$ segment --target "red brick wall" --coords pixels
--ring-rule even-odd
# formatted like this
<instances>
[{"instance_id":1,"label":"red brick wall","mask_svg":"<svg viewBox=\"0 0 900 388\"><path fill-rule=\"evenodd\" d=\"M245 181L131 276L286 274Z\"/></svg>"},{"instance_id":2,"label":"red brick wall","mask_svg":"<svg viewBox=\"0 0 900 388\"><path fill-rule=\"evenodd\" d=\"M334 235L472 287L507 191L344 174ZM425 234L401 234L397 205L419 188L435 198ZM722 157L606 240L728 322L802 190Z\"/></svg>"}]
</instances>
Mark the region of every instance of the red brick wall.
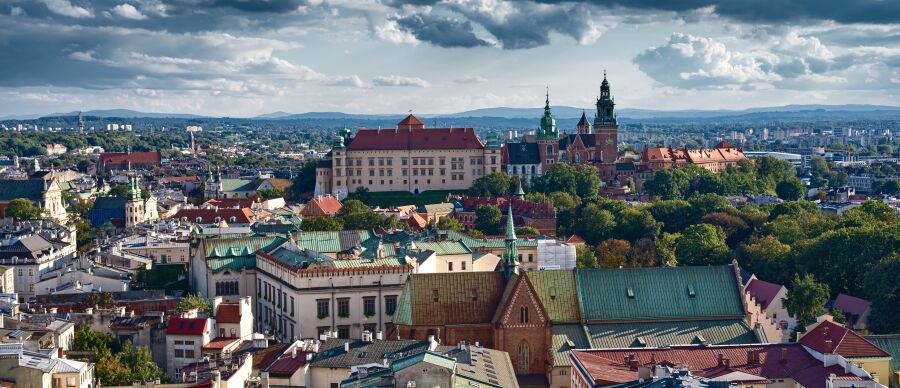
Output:
<instances>
[{"instance_id":1,"label":"red brick wall","mask_svg":"<svg viewBox=\"0 0 900 388\"><path fill-rule=\"evenodd\" d=\"M495 335L496 348L507 352L517 373L521 373L519 355L520 346L524 341L528 346L528 370L524 373L539 374L545 374L547 370L547 364L548 350L551 344L551 333L548 320L541 309L537 297L523 276L520 279L507 305L503 309ZM523 307L528 307L528 322L522 322L521 312Z\"/></svg>"}]
</instances>

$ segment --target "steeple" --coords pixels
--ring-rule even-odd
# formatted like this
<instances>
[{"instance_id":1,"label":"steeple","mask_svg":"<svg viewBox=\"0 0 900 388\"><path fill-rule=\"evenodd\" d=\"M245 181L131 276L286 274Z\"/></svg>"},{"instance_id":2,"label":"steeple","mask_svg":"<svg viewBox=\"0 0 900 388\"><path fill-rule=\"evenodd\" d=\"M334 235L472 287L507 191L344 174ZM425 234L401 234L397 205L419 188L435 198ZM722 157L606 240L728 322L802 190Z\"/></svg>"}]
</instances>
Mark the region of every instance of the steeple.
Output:
<instances>
[{"instance_id":1,"label":"steeple","mask_svg":"<svg viewBox=\"0 0 900 388\"><path fill-rule=\"evenodd\" d=\"M591 124L587 117L585 112L583 111L582 115L579 121L576 126L577 133L582 134L590 134L592 130Z\"/></svg>"},{"instance_id":2,"label":"steeple","mask_svg":"<svg viewBox=\"0 0 900 388\"><path fill-rule=\"evenodd\" d=\"M524 199L525 194L522 186L521 179L519 179L517 189L515 195L520 199Z\"/></svg>"},{"instance_id":3,"label":"steeple","mask_svg":"<svg viewBox=\"0 0 900 388\"><path fill-rule=\"evenodd\" d=\"M141 200L141 193L139 188L138 177L129 177L130 186L128 196L131 201L137 201Z\"/></svg>"},{"instance_id":4,"label":"steeple","mask_svg":"<svg viewBox=\"0 0 900 388\"><path fill-rule=\"evenodd\" d=\"M558 140L558 135L555 118L552 115L549 103L549 87L547 90L545 102L544 114L541 120L539 136L539 139L550 140Z\"/></svg>"},{"instance_id":5,"label":"steeple","mask_svg":"<svg viewBox=\"0 0 900 388\"><path fill-rule=\"evenodd\" d=\"M508 208L506 232L505 242L505 246L503 254L503 274L505 279L508 280L514 275L519 275L519 266L517 246L517 238L515 233L515 229L512 210L512 205L510 201Z\"/></svg>"},{"instance_id":6,"label":"steeple","mask_svg":"<svg viewBox=\"0 0 900 388\"><path fill-rule=\"evenodd\" d=\"M594 121L594 125L617 125L614 109L615 104L610 92L610 86L606 77L606 73L604 69L604 77L601 85L600 96L596 101L597 111L596 116Z\"/></svg>"}]
</instances>

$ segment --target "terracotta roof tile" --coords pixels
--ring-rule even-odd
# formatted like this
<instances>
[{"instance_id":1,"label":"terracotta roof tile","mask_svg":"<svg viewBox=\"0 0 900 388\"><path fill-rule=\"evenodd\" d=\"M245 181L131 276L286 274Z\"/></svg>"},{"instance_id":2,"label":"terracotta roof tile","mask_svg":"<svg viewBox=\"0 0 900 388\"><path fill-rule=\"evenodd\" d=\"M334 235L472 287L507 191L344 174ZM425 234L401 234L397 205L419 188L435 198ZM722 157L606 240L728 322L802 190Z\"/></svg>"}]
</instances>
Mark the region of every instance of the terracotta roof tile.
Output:
<instances>
[{"instance_id":1,"label":"terracotta roof tile","mask_svg":"<svg viewBox=\"0 0 900 388\"><path fill-rule=\"evenodd\" d=\"M202 335L207 327L207 319L203 318L189 318L171 317L166 328L166 335Z\"/></svg>"},{"instance_id":2,"label":"terracotta roof tile","mask_svg":"<svg viewBox=\"0 0 900 388\"><path fill-rule=\"evenodd\" d=\"M867 340L855 332L843 326L830 321L823 321L818 325L800 338L799 343L808 347L821 353L835 353L845 357L889 357L890 355Z\"/></svg>"},{"instance_id":3,"label":"terracotta roof tile","mask_svg":"<svg viewBox=\"0 0 900 388\"><path fill-rule=\"evenodd\" d=\"M147 163L160 163L161 159L161 153L154 151L150 152L132 152L128 153L120 152L110 152L102 153L99 157L99 164L112 163L123 163L130 162L134 164Z\"/></svg>"},{"instance_id":4,"label":"terracotta roof tile","mask_svg":"<svg viewBox=\"0 0 900 388\"><path fill-rule=\"evenodd\" d=\"M485 146L477 136L473 128L422 128L414 126L403 126L393 129L359 129L346 149L353 151L364 150L412 150L435 149L480 149Z\"/></svg>"},{"instance_id":5,"label":"terracotta roof tile","mask_svg":"<svg viewBox=\"0 0 900 388\"><path fill-rule=\"evenodd\" d=\"M253 223L253 214L250 209L244 208L238 209L230 208L228 209L181 209L172 217L176 219L186 218L189 222L206 223L214 223L217 217L229 223ZM233 216L236 221L230 221ZM199 222L196 221L200 218Z\"/></svg>"},{"instance_id":6,"label":"terracotta roof tile","mask_svg":"<svg viewBox=\"0 0 900 388\"><path fill-rule=\"evenodd\" d=\"M771 302L775 299L777 295L783 287L782 285L771 283L754 278L746 288L746 292L760 303L764 309L768 307Z\"/></svg>"},{"instance_id":7,"label":"terracotta roof tile","mask_svg":"<svg viewBox=\"0 0 900 388\"><path fill-rule=\"evenodd\" d=\"M336 197L329 195L317 197L312 199L305 205L300 214L303 216L333 216L341 210L343 204Z\"/></svg>"},{"instance_id":8,"label":"terracotta roof tile","mask_svg":"<svg viewBox=\"0 0 900 388\"><path fill-rule=\"evenodd\" d=\"M223 303L219 305L217 313L215 318L218 323L226 323L237 324L241 322L240 305L236 303Z\"/></svg>"},{"instance_id":9,"label":"terracotta roof tile","mask_svg":"<svg viewBox=\"0 0 900 388\"><path fill-rule=\"evenodd\" d=\"M210 350L220 350L225 348L237 341L241 341L239 338L223 337L216 337L208 343L202 346L203 349Z\"/></svg>"},{"instance_id":10,"label":"terracotta roof tile","mask_svg":"<svg viewBox=\"0 0 900 388\"><path fill-rule=\"evenodd\" d=\"M840 293L835 300L832 308L840 309L842 312L855 315L858 317L863 315L868 310L871 305L871 303L867 300Z\"/></svg>"}]
</instances>

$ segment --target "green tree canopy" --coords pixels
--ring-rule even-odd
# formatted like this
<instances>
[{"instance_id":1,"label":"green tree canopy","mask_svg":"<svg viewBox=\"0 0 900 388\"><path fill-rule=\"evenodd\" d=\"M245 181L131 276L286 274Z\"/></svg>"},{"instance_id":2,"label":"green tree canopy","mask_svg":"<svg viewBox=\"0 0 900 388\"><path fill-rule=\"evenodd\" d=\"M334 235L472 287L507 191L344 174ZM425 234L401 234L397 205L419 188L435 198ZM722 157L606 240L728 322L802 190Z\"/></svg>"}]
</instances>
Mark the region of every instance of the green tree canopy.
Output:
<instances>
[{"instance_id":1,"label":"green tree canopy","mask_svg":"<svg viewBox=\"0 0 900 388\"><path fill-rule=\"evenodd\" d=\"M319 216L312 216L308 217L304 217L301 226L302 230L307 231L339 231L343 230L343 222L338 218Z\"/></svg>"},{"instance_id":2,"label":"green tree canopy","mask_svg":"<svg viewBox=\"0 0 900 388\"><path fill-rule=\"evenodd\" d=\"M729 249L725 240L725 233L720 227L707 224L698 224L687 227L679 238L676 244L676 255L679 263L685 265L719 265L728 263L731 258Z\"/></svg>"},{"instance_id":3,"label":"green tree canopy","mask_svg":"<svg viewBox=\"0 0 900 388\"><path fill-rule=\"evenodd\" d=\"M476 209L475 213L477 218L475 222L475 228L489 235L496 235L500 234L501 226L501 212L496 206L490 205L479 205Z\"/></svg>"},{"instance_id":4,"label":"green tree canopy","mask_svg":"<svg viewBox=\"0 0 900 388\"><path fill-rule=\"evenodd\" d=\"M5 211L5 215L16 220L26 220L41 218L41 210L35 206L31 200L24 198L18 198L9 202Z\"/></svg>"},{"instance_id":5,"label":"green tree canopy","mask_svg":"<svg viewBox=\"0 0 900 388\"><path fill-rule=\"evenodd\" d=\"M631 248L629 241L618 239L608 239L599 243L596 249L598 266L604 268L614 268L625 267L628 263L628 258Z\"/></svg>"},{"instance_id":6,"label":"green tree canopy","mask_svg":"<svg viewBox=\"0 0 900 388\"><path fill-rule=\"evenodd\" d=\"M824 305L829 300L829 295L828 286L815 280L813 276L809 274L801 275L795 275L787 295L785 306L790 314L796 318L800 327L805 326L814 322L818 316L826 312Z\"/></svg>"},{"instance_id":7,"label":"green tree canopy","mask_svg":"<svg viewBox=\"0 0 900 388\"><path fill-rule=\"evenodd\" d=\"M575 227L575 232L590 244L597 244L602 240L606 239L609 233L616 225L614 216L610 211L603 209L595 203L592 203L587 205L582 209L578 218L579 222Z\"/></svg>"},{"instance_id":8,"label":"green tree canopy","mask_svg":"<svg viewBox=\"0 0 900 388\"><path fill-rule=\"evenodd\" d=\"M359 200L349 199L344 201L342 207L337 216L343 223L344 230L366 230L376 228L384 224L384 219Z\"/></svg>"},{"instance_id":9,"label":"green tree canopy","mask_svg":"<svg viewBox=\"0 0 900 388\"><path fill-rule=\"evenodd\" d=\"M442 217L437 223L438 229L443 230L450 230L454 231L461 232L465 229L464 225L458 220L452 217Z\"/></svg>"},{"instance_id":10,"label":"green tree canopy","mask_svg":"<svg viewBox=\"0 0 900 388\"><path fill-rule=\"evenodd\" d=\"M495 172L476 179L469 191L469 196L474 196L499 197L509 195L516 189L512 185L518 182L513 180L504 172Z\"/></svg>"},{"instance_id":11,"label":"green tree canopy","mask_svg":"<svg viewBox=\"0 0 900 388\"><path fill-rule=\"evenodd\" d=\"M790 178L780 181L776 186L775 190L778 197L786 201L794 201L805 198L806 189L802 182L797 177L790 177Z\"/></svg>"},{"instance_id":12,"label":"green tree canopy","mask_svg":"<svg viewBox=\"0 0 900 388\"><path fill-rule=\"evenodd\" d=\"M213 314L211 302L197 294L188 294L181 298L173 311L175 315L179 315L191 309L195 309L200 313L205 313L209 318Z\"/></svg>"}]
</instances>

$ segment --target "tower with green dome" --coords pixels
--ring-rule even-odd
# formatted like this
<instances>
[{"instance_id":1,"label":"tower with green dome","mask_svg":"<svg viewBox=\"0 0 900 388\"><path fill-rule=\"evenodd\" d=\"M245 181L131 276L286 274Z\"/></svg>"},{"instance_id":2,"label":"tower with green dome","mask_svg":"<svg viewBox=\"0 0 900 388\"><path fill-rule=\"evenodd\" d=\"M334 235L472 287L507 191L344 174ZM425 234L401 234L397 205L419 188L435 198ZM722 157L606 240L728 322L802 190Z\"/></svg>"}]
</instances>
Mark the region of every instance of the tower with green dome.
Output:
<instances>
[{"instance_id":1,"label":"tower with green dome","mask_svg":"<svg viewBox=\"0 0 900 388\"><path fill-rule=\"evenodd\" d=\"M538 135L538 139L549 140L558 140L559 136L555 119L552 114L549 104L549 90L546 95L544 113L540 122L540 129Z\"/></svg>"},{"instance_id":2,"label":"tower with green dome","mask_svg":"<svg viewBox=\"0 0 900 388\"><path fill-rule=\"evenodd\" d=\"M610 91L610 86L604 71L604 76L600 90L600 95L597 100L596 105L597 110L594 121L596 157L601 163L611 166L615 163L618 155L617 142L617 134L618 128L616 116L614 109L615 103ZM609 168L605 169L601 165L601 179L606 180L612 177L611 172Z\"/></svg>"},{"instance_id":3,"label":"tower with green dome","mask_svg":"<svg viewBox=\"0 0 900 388\"><path fill-rule=\"evenodd\" d=\"M559 134L557 128L555 119L552 114L549 103L549 90L546 95L544 113L541 119L540 128L536 137L540 157L541 175L549 170L553 163L557 161L559 157Z\"/></svg>"}]
</instances>

